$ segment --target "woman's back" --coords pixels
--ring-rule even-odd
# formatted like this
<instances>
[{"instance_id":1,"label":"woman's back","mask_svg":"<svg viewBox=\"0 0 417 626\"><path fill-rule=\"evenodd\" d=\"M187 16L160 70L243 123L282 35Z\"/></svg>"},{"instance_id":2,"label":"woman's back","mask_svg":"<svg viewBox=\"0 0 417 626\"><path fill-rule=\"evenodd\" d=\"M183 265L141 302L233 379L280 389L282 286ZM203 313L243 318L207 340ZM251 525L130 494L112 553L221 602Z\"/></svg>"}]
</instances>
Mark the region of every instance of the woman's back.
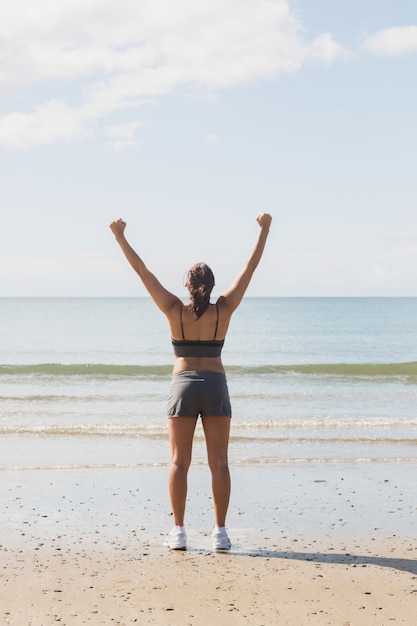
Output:
<instances>
[{"instance_id":1,"label":"woman's back","mask_svg":"<svg viewBox=\"0 0 417 626\"><path fill-rule=\"evenodd\" d=\"M229 320L220 299L214 304L210 304L204 313L199 319L195 319L191 305L179 305L179 310L174 312L169 318L172 338L178 340L200 341L223 340L226 334Z\"/></svg>"},{"instance_id":2,"label":"woman's back","mask_svg":"<svg viewBox=\"0 0 417 626\"><path fill-rule=\"evenodd\" d=\"M222 325L222 334L220 333L221 311L222 307L217 304L209 304L204 313L196 320L191 305L185 306L182 303L172 311L168 317L171 330L172 343L175 356L174 373L189 370L199 370L214 371L223 373L224 369L221 360L221 352L223 347L226 328L223 321Z\"/></svg>"}]
</instances>

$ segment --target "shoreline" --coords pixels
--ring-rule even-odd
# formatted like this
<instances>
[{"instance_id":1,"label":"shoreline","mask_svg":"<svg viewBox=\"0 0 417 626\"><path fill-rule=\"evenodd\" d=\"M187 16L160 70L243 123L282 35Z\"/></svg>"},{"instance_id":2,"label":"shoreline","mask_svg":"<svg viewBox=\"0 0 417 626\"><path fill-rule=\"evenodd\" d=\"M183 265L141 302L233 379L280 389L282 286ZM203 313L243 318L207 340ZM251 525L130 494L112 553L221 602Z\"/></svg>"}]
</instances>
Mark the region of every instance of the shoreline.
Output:
<instances>
[{"instance_id":1,"label":"shoreline","mask_svg":"<svg viewBox=\"0 0 417 626\"><path fill-rule=\"evenodd\" d=\"M254 548L287 550L292 548L291 542L303 537L310 539L333 539L339 535L352 537L369 535L376 540L397 536L417 537L417 494L411 476L417 472L417 462L320 462L277 464L231 464L232 492L227 524L232 538L236 532L235 546L245 551ZM0 495L5 514L0 520L0 547L32 545L35 539L54 537L59 527L61 539L67 537L69 541L78 536L99 538L105 542L115 535L121 540L140 527L148 544L158 546L171 526L171 513L167 487L168 465L137 467L3 470L6 479L0 482ZM194 532L197 541L212 529L211 477L208 466L197 464L190 467L186 521L190 541ZM264 539L269 536L270 546Z\"/></svg>"},{"instance_id":2,"label":"shoreline","mask_svg":"<svg viewBox=\"0 0 417 626\"><path fill-rule=\"evenodd\" d=\"M210 539L212 518L209 468L193 465L190 470L187 528L189 548L186 552L172 552L160 545L172 524L167 491L167 467L153 467L129 469L47 470L7 471L7 480L0 485L4 513L0 525L0 621L6 625L35 626L93 624L140 624L205 626L209 624L271 626L312 624L346 626L414 625L417 606L417 497L412 479L417 466L409 463L330 464L232 466L232 496L228 527L233 546L229 554L212 554Z\"/></svg>"}]
</instances>

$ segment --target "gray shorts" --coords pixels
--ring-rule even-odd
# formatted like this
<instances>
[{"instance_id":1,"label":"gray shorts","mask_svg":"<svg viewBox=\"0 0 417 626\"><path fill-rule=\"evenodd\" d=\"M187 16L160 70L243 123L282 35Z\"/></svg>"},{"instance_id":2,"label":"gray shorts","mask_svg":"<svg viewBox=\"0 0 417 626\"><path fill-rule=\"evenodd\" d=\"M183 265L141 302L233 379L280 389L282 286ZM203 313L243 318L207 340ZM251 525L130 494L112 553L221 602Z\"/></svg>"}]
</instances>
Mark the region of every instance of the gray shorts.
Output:
<instances>
[{"instance_id":1,"label":"gray shorts","mask_svg":"<svg viewBox=\"0 0 417 626\"><path fill-rule=\"evenodd\" d=\"M194 418L210 416L231 416L231 406L227 383L225 375L222 373L211 371L185 371L173 376L171 386L168 402L167 412L168 418L179 417L190 417Z\"/></svg>"}]
</instances>

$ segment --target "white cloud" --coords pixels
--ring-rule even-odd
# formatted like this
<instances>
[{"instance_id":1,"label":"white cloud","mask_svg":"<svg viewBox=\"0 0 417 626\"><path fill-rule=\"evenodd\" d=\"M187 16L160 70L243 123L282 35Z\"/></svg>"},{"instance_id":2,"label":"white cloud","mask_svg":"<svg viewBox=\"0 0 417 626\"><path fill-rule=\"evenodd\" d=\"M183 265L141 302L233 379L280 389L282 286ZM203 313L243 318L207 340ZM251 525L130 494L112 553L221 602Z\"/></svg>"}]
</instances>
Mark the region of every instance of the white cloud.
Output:
<instances>
[{"instance_id":1,"label":"white cloud","mask_svg":"<svg viewBox=\"0 0 417 626\"><path fill-rule=\"evenodd\" d=\"M365 40L364 47L369 53L379 56L401 56L413 52L417 52L417 26L402 27L390 28L382 30Z\"/></svg>"},{"instance_id":2,"label":"white cloud","mask_svg":"<svg viewBox=\"0 0 417 626\"><path fill-rule=\"evenodd\" d=\"M39 106L31 114L19 113L11 113L0 118L0 145L15 149L26 149L33 146L49 144L59 141L74 141L82 138L84 133L81 114L60 101L54 100Z\"/></svg>"},{"instance_id":3,"label":"white cloud","mask_svg":"<svg viewBox=\"0 0 417 626\"><path fill-rule=\"evenodd\" d=\"M218 143L219 139L217 135L213 133L210 133L206 134L205 138L208 143Z\"/></svg>"},{"instance_id":4,"label":"white cloud","mask_svg":"<svg viewBox=\"0 0 417 626\"><path fill-rule=\"evenodd\" d=\"M105 132L108 138L108 141L106 145L106 149L117 152L127 149L133 148L137 146L137 132L147 124L140 120L129 123L110 126Z\"/></svg>"},{"instance_id":5,"label":"white cloud","mask_svg":"<svg viewBox=\"0 0 417 626\"><path fill-rule=\"evenodd\" d=\"M25 139L25 147L42 143L42 134L46 143L74 137L79 139L81 126L123 108L134 107L183 87L211 92L296 71L311 59L330 63L344 54L343 48L326 33L310 41L305 39L302 26L288 0L163 0L76 0L19 0L19 11L14 0L3 0L0 27L0 93L11 94L21 86L40 84L48 95L46 99L56 101L56 93L50 93L65 84L81 103L77 112L61 101L61 108L72 122L66 132L59 133L52 116L50 131L42 113L53 105L49 103L37 105L33 113L11 113L0 119L0 146L20 146L23 140L17 129L17 121L24 123L31 131ZM35 133L35 124L41 117L43 130Z\"/></svg>"},{"instance_id":6,"label":"white cloud","mask_svg":"<svg viewBox=\"0 0 417 626\"><path fill-rule=\"evenodd\" d=\"M344 49L342 45L334 41L332 37L329 33L324 33L314 39L311 43L306 46L306 58L313 58L330 63L340 57L348 58L351 54L346 50Z\"/></svg>"}]
</instances>

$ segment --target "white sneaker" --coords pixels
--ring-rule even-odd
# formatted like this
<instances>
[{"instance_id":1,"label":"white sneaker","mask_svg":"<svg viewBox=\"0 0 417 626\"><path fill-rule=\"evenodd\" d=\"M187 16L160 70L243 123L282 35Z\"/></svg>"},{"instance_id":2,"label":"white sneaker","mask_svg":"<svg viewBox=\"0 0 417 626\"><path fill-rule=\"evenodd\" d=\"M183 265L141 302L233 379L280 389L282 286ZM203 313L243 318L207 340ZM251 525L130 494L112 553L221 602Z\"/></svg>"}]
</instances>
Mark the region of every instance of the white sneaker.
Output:
<instances>
[{"instance_id":1,"label":"white sneaker","mask_svg":"<svg viewBox=\"0 0 417 626\"><path fill-rule=\"evenodd\" d=\"M175 527L174 527L168 535L165 540L163 544L164 546L169 548L173 550L186 550L186 535L185 530Z\"/></svg>"},{"instance_id":2,"label":"white sneaker","mask_svg":"<svg viewBox=\"0 0 417 626\"><path fill-rule=\"evenodd\" d=\"M225 530L221 530L216 528L212 532L212 545L214 550L230 550L231 546L230 540Z\"/></svg>"}]
</instances>

